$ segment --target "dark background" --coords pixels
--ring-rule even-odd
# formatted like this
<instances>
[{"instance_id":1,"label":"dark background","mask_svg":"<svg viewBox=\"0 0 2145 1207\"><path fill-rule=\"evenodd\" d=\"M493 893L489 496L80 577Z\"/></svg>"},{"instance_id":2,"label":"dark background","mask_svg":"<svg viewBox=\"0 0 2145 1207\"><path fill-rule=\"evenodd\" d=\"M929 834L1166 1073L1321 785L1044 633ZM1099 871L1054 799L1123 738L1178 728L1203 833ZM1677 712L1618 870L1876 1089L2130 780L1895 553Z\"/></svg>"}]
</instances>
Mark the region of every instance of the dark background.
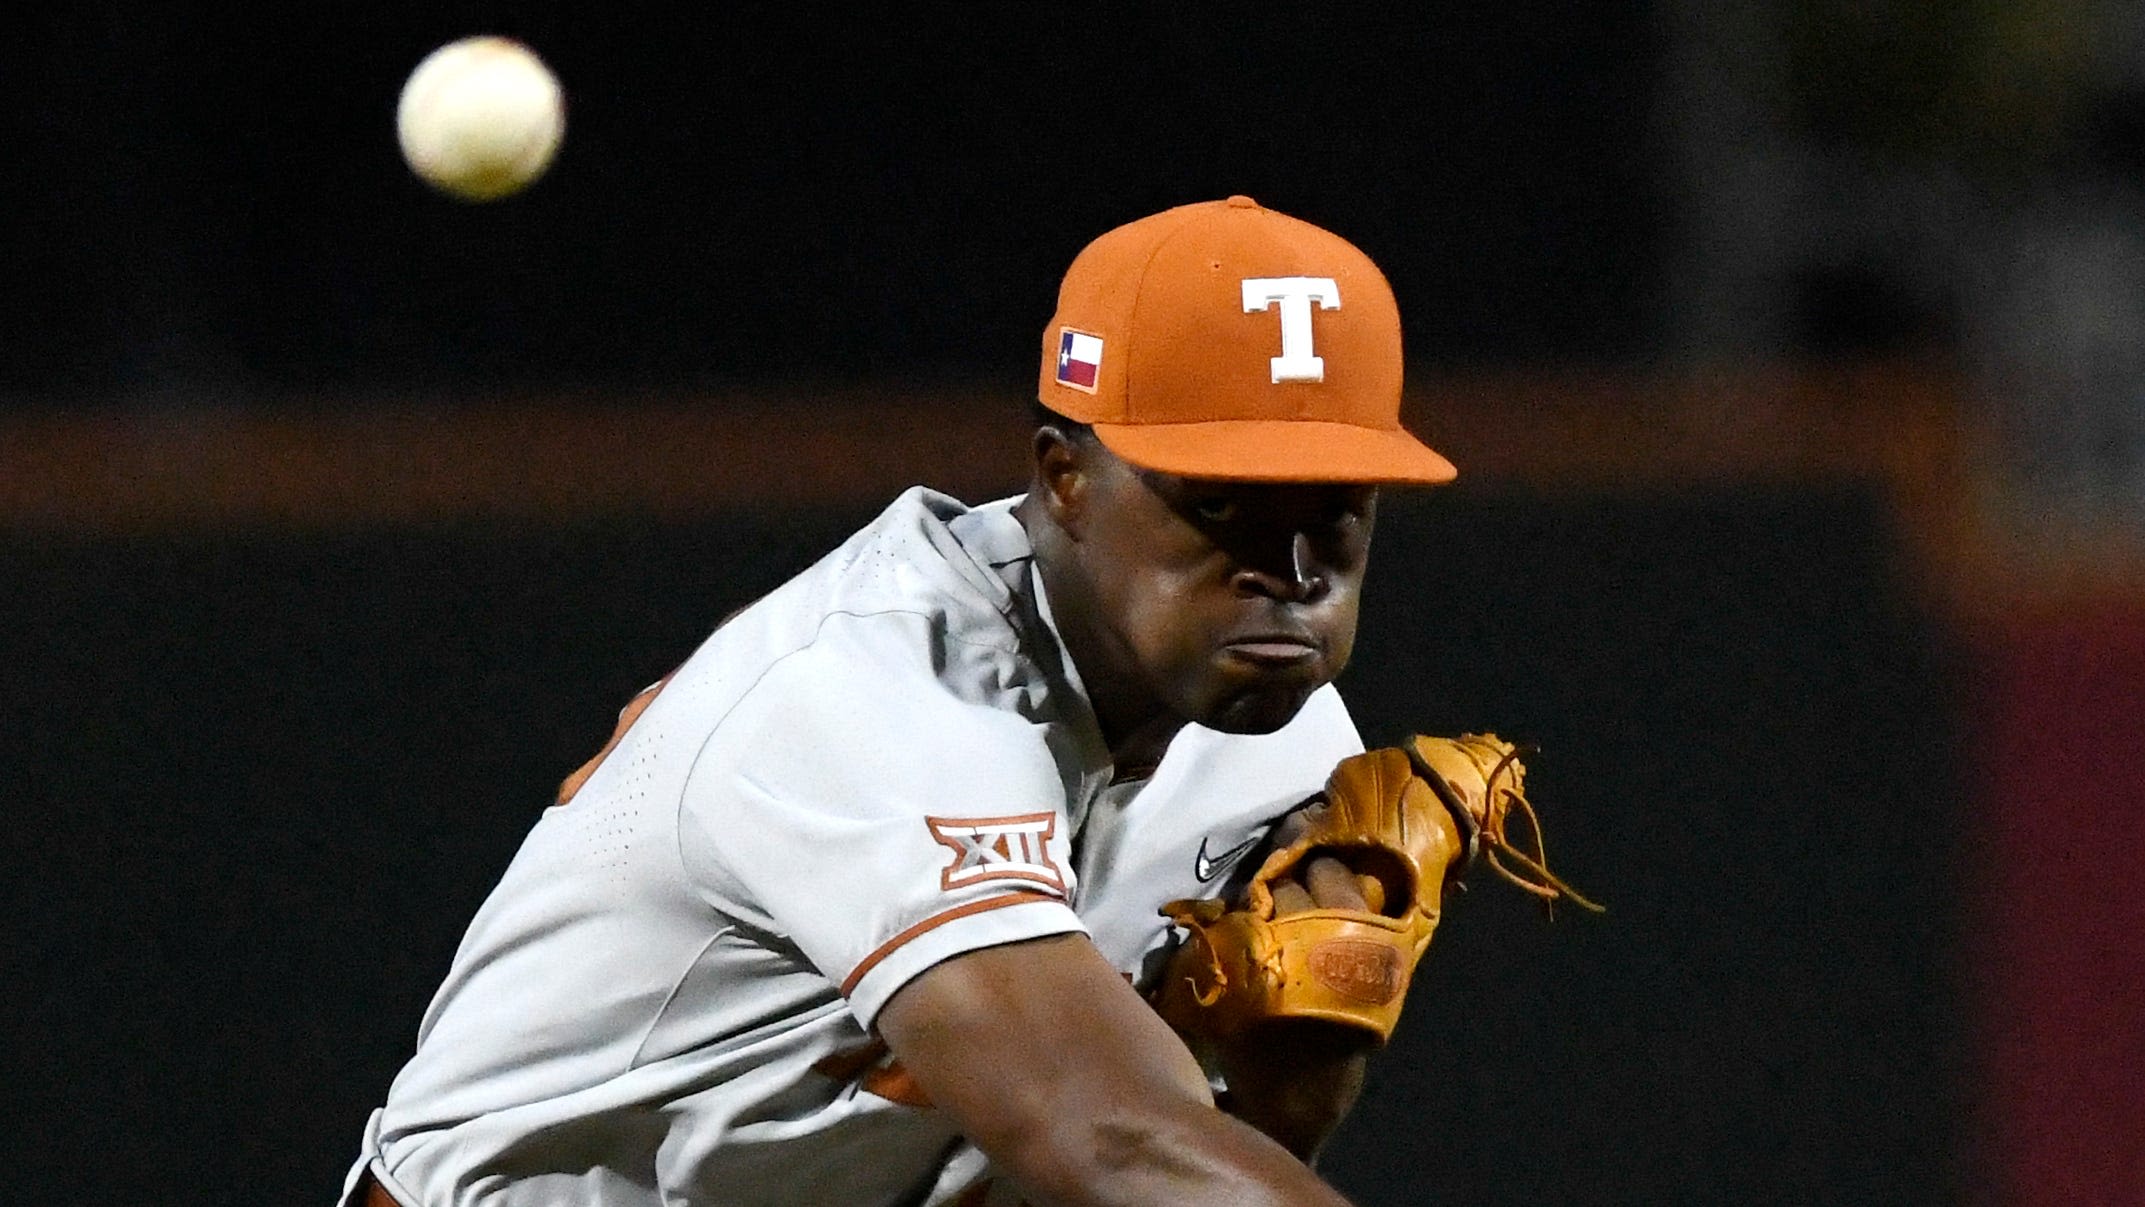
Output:
<instances>
[{"instance_id":1,"label":"dark background","mask_svg":"<svg viewBox=\"0 0 2145 1207\"><path fill-rule=\"evenodd\" d=\"M1963 325L1951 294L1866 246L1774 272L1768 323L1712 346L1691 265L1739 263L1708 245L1688 128L1710 114L1722 147L1768 136L1686 76L1750 62L1693 13L1786 14L1797 94L1775 108L1835 148L1950 112L1893 53L1983 44L1934 19L1901 44L1878 12L1839 59L1830 5L1624 2L1477 6L990 6L959 14L742 5L213 5L178 14L91 3L28 14L0 59L0 455L31 420L108 419L178 431L212 411L306 421L392 407L451 412L539 397L595 408L941 384L1002 408L1014 443L1059 273L1088 238L1161 207L1241 192L1348 236L1383 266L1400 298L1417 412L1448 423L1425 384L1470 374L1627 373L1912 349L1945 360ZM1956 626L1918 586L1894 501L1870 482L1801 476L1507 480L1463 466L1460 486L1387 501L1350 692L1367 739L1483 727L1540 745L1530 780L1558 870L1610 909L1554 917L1487 877L1451 909L1396 1038L1325 1167L1361 1203L1995 1203L1978 1106L1973 873L1987 866L1970 783L1977 668ZM16 839L3 884L12 968L6 1066L21 1120L0 1143L10 1202L329 1203L468 920L559 779L601 744L621 703L677 662L724 613L807 564L877 509L830 482L815 506L574 511L286 526L206 508L178 526L0 521L0 742ZM476 31L524 37L559 70L571 105L561 158L527 195L480 207L439 198L402 169L392 133L396 90L424 52ZM1491 417L1509 449L1547 439L1523 405ZM1943 160L1948 142L1923 138L1898 154Z\"/></svg>"},{"instance_id":2,"label":"dark background","mask_svg":"<svg viewBox=\"0 0 2145 1207\"><path fill-rule=\"evenodd\" d=\"M1590 356L1642 343L1653 208L1644 179L1646 10L1632 3L1458 8L1428 25L1404 6L1132 6L1085 11L993 4L959 14L827 15L802 6L383 5L340 10L252 5L163 14L93 6L54 12L7 64L23 99L7 116L6 268L28 287L0 293L0 323L12 334L0 386L20 391L272 392L284 389L661 384L880 373L1027 374L1064 265L1096 233L1163 207L1241 192L1334 229L1366 249L1392 279L1422 363ZM512 203L477 208L442 201L402 168L394 136L394 103L405 75L434 46L474 31L523 37L550 60L569 93L568 136L549 180Z\"/></svg>"}]
</instances>

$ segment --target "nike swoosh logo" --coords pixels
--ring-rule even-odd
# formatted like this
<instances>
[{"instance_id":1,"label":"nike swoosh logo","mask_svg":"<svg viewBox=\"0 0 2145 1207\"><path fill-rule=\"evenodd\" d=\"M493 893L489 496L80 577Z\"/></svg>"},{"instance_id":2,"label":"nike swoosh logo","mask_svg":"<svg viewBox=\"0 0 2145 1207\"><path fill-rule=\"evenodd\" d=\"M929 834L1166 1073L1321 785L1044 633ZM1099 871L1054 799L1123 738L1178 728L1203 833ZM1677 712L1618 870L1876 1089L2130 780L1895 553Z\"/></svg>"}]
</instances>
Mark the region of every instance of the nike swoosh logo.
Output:
<instances>
[{"instance_id":1,"label":"nike swoosh logo","mask_svg":"<svg viewBox=\"0 0 2145 1207\"><path fill-rule=\"evenodd\" d=\"M1195 861L1195 875L1200 882L1210 881L1261 841L1262 835L1255 835L1213 856L1208 855L1207 840L1204 836Z\"/></svg>"}]
</instances>

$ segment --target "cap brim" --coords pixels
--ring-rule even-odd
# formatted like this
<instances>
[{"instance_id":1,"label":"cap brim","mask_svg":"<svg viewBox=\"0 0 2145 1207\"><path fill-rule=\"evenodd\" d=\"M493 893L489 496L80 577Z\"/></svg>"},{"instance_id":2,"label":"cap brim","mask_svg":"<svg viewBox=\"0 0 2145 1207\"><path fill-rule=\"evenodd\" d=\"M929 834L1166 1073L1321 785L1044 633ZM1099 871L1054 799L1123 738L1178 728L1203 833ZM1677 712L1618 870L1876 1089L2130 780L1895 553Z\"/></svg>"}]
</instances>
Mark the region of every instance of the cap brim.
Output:
<instances>
[{"instance_id":1,"label":"cap brim","mask_svg":"<svg viewBox=\"0 0 2145 1207\"><path fill-rule=\"evenodd\" d=\"M1125 460L1147 469L1186 477L1244 481L1435 485L1452 481L1458 474L1452 463L1401 428L1377 429L1344 423L1302 420L1230 420L1132 425L1095 423L1092 428L1105 446Z\"/></svg>"}]
</instances>

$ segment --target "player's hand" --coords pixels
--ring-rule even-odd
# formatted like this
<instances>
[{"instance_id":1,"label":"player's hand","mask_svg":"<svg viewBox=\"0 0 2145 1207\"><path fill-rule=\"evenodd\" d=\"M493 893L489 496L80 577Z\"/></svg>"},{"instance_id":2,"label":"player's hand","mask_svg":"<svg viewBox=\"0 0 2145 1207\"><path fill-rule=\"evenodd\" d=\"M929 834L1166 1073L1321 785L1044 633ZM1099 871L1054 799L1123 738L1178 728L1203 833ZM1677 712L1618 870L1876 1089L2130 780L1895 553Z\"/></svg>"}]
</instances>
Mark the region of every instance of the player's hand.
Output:
<instances>
[{"instance_id":1,"label":"player's hand","mask_svg":"<svg viewBox=\"0 0 2145 1207\"><path fill-rule=\"evenodd\" d=\"M1349 909L1381 914L1386 898L1383 884L1374 876L1356 873L1342 857L1318 853L1300 864L1297 874L1271 883L1276 917L1317 909ZM1287 815L1276 827L1269 841L1270 849L1283 849L1294 844L1309 828L1313 818L1329 806L1322 798Z\"/></svg>"},{"instance_id":2,"label":"player's hand","mask_svg":"<svg viewBox=\"0 0 2145 1207\"><path fill-rule=\"evenodd\" d=\"M1279 1019L1266 1022L1245 1036L1212 1042L1210 1049L1229 1087L1226 1108L1269 1135L1303 1160L1310 1161L1359 1096L1375 1038L1361 1030L1316 1020ZM1319 853L1301 862L1290 876L1269 883L1277 917L1317 909L1345 909L1379 913L1386 898L1382 883L1373 876L1356 874L1342 856ZM1275 826L1268 849L1279 850L1294 844L1327 805L1323 798L1289 815Z\"/></svg>"}]
</instances>

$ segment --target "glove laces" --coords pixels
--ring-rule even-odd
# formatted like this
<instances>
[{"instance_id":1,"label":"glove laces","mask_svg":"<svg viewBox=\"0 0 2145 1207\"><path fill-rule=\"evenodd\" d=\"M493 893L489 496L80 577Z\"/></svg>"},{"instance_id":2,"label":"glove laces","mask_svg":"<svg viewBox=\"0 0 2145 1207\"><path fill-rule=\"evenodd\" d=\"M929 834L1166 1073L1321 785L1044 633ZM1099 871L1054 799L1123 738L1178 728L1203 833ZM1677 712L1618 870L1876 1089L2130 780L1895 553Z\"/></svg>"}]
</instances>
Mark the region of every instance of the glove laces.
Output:
<instances>
[{"instance_id":1,"label":"glove laces","mask_svg":"<svg viewBox=\"0 0 2145 1207\"><path fill-rule=\"evenodd\" d=\"M1467 860L1471 864L1478 855L1503 879L1541 900L1553 916L1554 903L1562 898L1596 914L1606 909L1584 896L1547 868L1544 839L1538 816L1520 789L1505 780L1507 771L1519 763L1520 748L1499 743L1500 757L1484 778L1483 816L1478 819L1450 783L1430 765L1410 741L1403 747L1417 775L1426 781L1463 829ZM1506 835L1507 820L1515 811L1525 819L1531 839L1531 853Z\"/></svg>"}]
</instances>

